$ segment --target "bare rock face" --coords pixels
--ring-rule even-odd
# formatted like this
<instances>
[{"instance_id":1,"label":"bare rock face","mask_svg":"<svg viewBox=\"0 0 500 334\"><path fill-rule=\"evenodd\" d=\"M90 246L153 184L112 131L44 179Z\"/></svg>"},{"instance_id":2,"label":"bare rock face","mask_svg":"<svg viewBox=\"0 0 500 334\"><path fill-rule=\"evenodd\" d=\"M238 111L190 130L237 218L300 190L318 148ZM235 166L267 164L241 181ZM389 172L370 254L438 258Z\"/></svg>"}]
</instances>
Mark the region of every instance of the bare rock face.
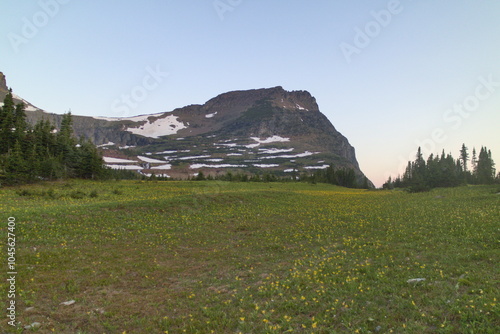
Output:
<instances>
[{"instance_id":1,"label":"bare rock face","mask_svg":"<svg viewBox=\"0 0 500 334\"><path fill-rule=\"evenodd\" d=\"M7 87L5 75L1 72L0 73L0 91L6 92L8 91L8 87Z\"/></svg>"}]
</instances>

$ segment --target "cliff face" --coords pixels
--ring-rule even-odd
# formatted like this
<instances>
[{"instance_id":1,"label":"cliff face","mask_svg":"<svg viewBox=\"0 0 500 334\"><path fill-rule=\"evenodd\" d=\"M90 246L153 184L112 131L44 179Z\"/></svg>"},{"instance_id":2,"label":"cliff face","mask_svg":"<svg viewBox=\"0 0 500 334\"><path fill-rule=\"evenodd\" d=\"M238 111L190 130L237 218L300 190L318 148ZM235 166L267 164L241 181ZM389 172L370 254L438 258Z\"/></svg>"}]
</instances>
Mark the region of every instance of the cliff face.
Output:
<instances>
[{"instance_id":1,"label":"cliff face","mask_svg":"<svg viewBox=\"0 0 500 334\"><path fill-rule=\"evenodd\" d=\"M6 80L5 76L1 71L0 74L0 91L7 92L8 90L8 88L6 84Z\"/></svg>"},{"instance_id":2,"label":"cliff face","mask_svg":"<svg viewBox=\"0 0 500 334\"><path fill-rule=\"evenodd\" d=\"M321 113L314 97L308 91L296 91L288 92L279 87L265 89L246 92L235 92L224 94L208 102L225 104L229 101L246 101L247 105L241 113L232 120L225 123L216 134L228 137L271 137L276 135L287 138L292 138L303 146L310 150L332 153L344 159L352 166L359 169L354 149L343 135L338 132L325 115ZM253 103L248 107L249 100ZM248 100L249 95L254 98Z\"/></svg>"},{"instance_id":3,"label":"cliff face","mask_svg":"<svg viewBox=\"0 0 500 334\"><path fill-rule=\"evenodd\" d=\"M192 105L162 113L123 118L88 117L73 115L74 133L79 137L84 136L103 148L104 156L135 156L138 163L136 167L146 173L160 173L184 177L201 170L206 174L224 172L227 168L257 173L266 171L284 175L293 171L304 172L325 168L331 163L337 168L345 167L354 169L359 182L363 182L364 176L357 162L354 149L345 138L320 111L315 98L308 91L287 91L280 87L228 92L211 99L202 105ZM42 119L47 119L58 127L61 121L61 115L47 113L16 96L28 106L26 112L28 120L33 124ZM0 90L7 91L5 76L0 73Z\"/></svg>"}]
</instances>

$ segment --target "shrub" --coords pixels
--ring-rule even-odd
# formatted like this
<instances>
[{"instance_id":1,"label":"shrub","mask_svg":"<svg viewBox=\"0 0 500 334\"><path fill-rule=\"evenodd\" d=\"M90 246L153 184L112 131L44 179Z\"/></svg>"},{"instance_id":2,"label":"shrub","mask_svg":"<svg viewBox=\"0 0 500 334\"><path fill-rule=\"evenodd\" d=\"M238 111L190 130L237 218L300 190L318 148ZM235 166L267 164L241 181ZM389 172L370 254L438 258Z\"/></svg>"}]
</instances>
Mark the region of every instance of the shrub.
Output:
<instances>
[{"instance_id":1,"label":"shrub","mask_svg":"<svg viewBox=\"0 0 500 334\"><path fill-rule=\"evenodd\" d=\"M34 194L28 190L24 189L20 189L22 190L17 191L17 194L20 196L31 196Z\"/></svg>"},{"instance_id":2,"label":"shrub","mask_svg":"<svg viewBox=\"0 0 500 334\"><path fill-rule=\"evenodd\" d=\"M73 191L70 195L71 198L76 199L83 199L85 197L85 193L84 193L81 191Z\"/></svg>"},{"instance_id":3,"label":"shrub","mask_svg":"<svg viewBox=\"0 0 500 334\"><path fill-rule=\"evenodd\" d=\"M122 195L123 193L122 191L118 189L114 189L112 192L113 194L118 195Z\"/></svg>"}]
</instances>

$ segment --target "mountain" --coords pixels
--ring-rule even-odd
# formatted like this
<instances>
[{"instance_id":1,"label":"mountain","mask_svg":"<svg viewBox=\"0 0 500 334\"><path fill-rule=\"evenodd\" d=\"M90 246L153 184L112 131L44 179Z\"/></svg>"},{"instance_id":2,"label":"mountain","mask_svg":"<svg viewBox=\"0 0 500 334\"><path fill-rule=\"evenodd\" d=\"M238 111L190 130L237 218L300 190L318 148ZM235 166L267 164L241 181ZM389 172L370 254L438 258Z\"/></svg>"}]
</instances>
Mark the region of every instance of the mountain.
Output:
<instances>
[{"instance_id":1,"label":"mountain","mask_svg":"<svg viewBox=\"0 0 500 334\"><path fill-rule=\"evenodd\" d=\"M5 97L9 91L9 89L6 82L6 78L2 71L1 73L0 71L0 106L3 106L3 102ZM24 103L26 108L24 109L27 111L33 112L37 112L38 111L43 112L42 110L34 106L30 103L22 98L13 93L13 99L15 103L16 104L20 103Z\"/></svg>"},{"instance_id":2,"label":"mountain","mask_svg":"<svg viewBox=\"0 0 500 334\"><path fill-rule=\"evenodd\" d=\"M211 99L202 105L191 105L166 112L130 117L90 117L73 115L74 131L76 135L88 138L101 148L106 162L110 167L137 170L145 174L153 173L177 177L188 177L202 170L205 175L223 173L228 171L257 173L270 172L280 176L291 175L294 170L300 173L323 169L332 164L337 168L353 168L359 184L366 180L355 157L355 150L344 136L338 132L325 115L321 113L314 97L308 91L287 91L279 87L228 92ZM58 127L61 122L62 115L47 113L15 95L16 100L27 105L26 113L28 121L33 124L42 119L49 120ZM4 77L0 72L0 99L8 92Z\"/></svg>"}]
</instances>

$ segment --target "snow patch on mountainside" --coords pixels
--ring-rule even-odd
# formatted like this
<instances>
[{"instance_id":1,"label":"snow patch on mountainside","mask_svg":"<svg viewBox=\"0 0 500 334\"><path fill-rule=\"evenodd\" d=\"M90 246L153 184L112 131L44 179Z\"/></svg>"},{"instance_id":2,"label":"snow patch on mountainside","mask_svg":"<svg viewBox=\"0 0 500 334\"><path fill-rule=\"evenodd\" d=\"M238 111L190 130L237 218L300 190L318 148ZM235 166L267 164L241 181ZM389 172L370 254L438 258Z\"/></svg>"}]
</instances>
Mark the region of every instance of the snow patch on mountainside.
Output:
<instances>
[{"instance_id":1,"label":"snow patch on mountainside","mask_svg":"<svg viewBox=\"0 0 500 334\"><path fill-rule=\"evenodd\" d=\"M305 157L320 153L321 152L313 152L305 151L304 153L300 153L295 155L288 155L270 156L265 156L258 158L261 159L277 159L294 158L298 158Z\"/></svg>"},{"instance_id":2,"label":"snow patch on mountainside","mask_svg":"<svg viewBox=\"0 0 500 334\"><path fill-rule=\"evenodd\" d=\"M172 166L171 164L166 164L162 165L151 167L151 169L166 170L170 170Z\"/></svg>"},{"instance_id":3,"label":"snow patch on mountainside","mask_svg":"<svg viewBox=\"0 0 500 334\"><path fill-rule=\"evenodd\" d=\"M190 156L182 157L178 157L177 160L191 160L198 159L209 158L212 156L210 155L201 155L197 156Z\"/></svg>"},{"instance_id":4,"label":"snow patch on mountainside","mask_svg":"<svg viewBox=\"0 0 500 334\"><path fill-rule=\"evenodd\" d=\"M261 168L268 168L275 167L279 167L279 164L253 164L253 166Z\"/></svg>"},{"instance_id":5,"label":"snow patch on mountainside","mask_svg":"<svg viewBox=\"0 0 500 334\"><path fill-rule=\"evenodd\" d=\"M111 164L107 164L106 166L112 169L117 169L132 170L136 170L138 171L143 169L142 167L135 165L123 165Z\"/></svg>"},{"instance_id":6,"label":"snow patch on mountainside","mask_svg":"<svg viewBox=\"0 0 500 334\"><path fill-rule=\"evenodd\" d=\"M274 135L276 136L269 137L265 139L262 140L258 137L251 137L251 139L252 139L260 144L264 144L276 142L287 142L291 140L288 138L284 138L280 136Z\"/></svg>"},{"instance_id":7,"label":"snow patch on mountainside","mask_svg":"<svg viewBox=\"0 0 500 334\"><path fill-rule=\"evenodd\" d=\"M309 110L305 108L296 103L296 108L300 110L304 110L308 111Z\"/></svg>"},{"instance_id":8,"label":"snow patch on mountainside","mask_svg":"<svg viewBox=\"0 0 500 334\"><path fill-rule=\"evenodd\" d=\"M137 163L137 161L131 160L123 159L108 157L104 156L103 159L105 163Z\"/></svg>"},{"instance_id":9,"label":"snow patch on mountainside","mask_svg":"<svg viewBox=\"0 0 500 334\"><path fill-rule=\"evenodd\" d=\"M245 165L241 165L223 164L214 165L206 164L192 164L190 167L190 169L209 168L240 168L249 167Z\"/></svg>"},{"instance_id":10,"label":"snow patch on mountainside","mask_svg":"<svg viewBox=\"0 0 500 334\"><path fill-rule=\"evenodd\" d=\"M176 150L168 150L166 151L158 152L155 154L173 154L179 152Z\"/></svg>"},{"instance_id":11,"label":"snow patch on mountainside","mask_svg":"<svg viewBox=\"0 0 500 334\"><path fill-rule=\"evenodd\" d=\"M303 168L308 169L325 169L329 167L329 165L325 165L327 164L320 166L306 166Z\"/></svg>"},{"instance_id":12,"label":"snow patch on mountainside","mask_svg":"<svg viewBox=\"0 0 500 334\"><path fill-rule=\"evenodd\" d=\"M282 153L286 153L290 152L294 150L294 148L284 149L270 148L272 149L259 149L260 152L257 153L262 154L273 154Z\"/></svg>"},{"instance_id":13,"label":"snow patch on mountainside","mask_svg":"<svg viewBox=\"0 0 500 334\"><path fill-rule=\"evenodd\" d=\"M165 163L165 161L151 158L146 157L142 156L137 156L139 159L145 162L150 163L163 163L161 164Z\"/></svg>"},{"instance_id":14,"label":"snow patch on mountainside","mask_svg":"<svg viewBox=\"0 0 500 334\"><path fill-rule=\"evenodd\" d=\"M116 144L114 143L109 141L108 143L100 145L97 145L97 147L104 148L102 147L113 146Z\"/></svg>"},{"instance_id":15,"label":"snow patch on mountainside","mask_svg":"<svg viewBox=\"0 0 500 334\"><path fill-rule=\"evenodd\" d=\"M178 117L173 115L166 116L168 117L157 119L152 122L148 122L138 127L127 128L127 131L139 135L152 138L157 138L168 135L176 134L179 130L187 128L182 121L178 121Z\"/></svg>"}]
</instances>

